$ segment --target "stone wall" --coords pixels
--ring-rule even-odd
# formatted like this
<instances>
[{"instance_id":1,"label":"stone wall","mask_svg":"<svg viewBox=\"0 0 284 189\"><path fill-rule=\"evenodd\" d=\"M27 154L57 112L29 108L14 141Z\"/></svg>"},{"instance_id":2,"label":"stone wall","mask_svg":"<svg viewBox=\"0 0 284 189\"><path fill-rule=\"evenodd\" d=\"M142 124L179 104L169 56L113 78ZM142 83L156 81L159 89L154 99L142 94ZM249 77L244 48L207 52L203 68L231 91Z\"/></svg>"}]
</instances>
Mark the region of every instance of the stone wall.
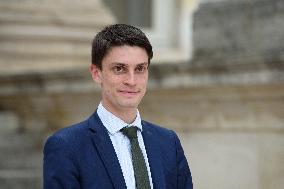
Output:
<instances>
[{"instance_id":1,"label":"stone wall","mask_svg":"<svg viewBox=\"0 0 284 189\"><path fill-rule=\"evenodd\" d=\"M191 164L195 186L199 188L231 188L253 188L257 189L284 188L284 142L283 138L284 132L283 118L284 114L283 98L284 80L284 46L282 42L284 38L283 10L284 5L282 0L262 0L240 1L231 0L229 1L203 1L196 12L194 18L194 58L191 62L190 77L183 77L183 83L190 83L196 87L188 90L188 101L179 103L181 108L187 104L188 108L181 109L177 112L186 112L188 125L193 125L192 131L181 133L183 143ZM175 97L180 100L184 98Z\"/></svg>"},{"instance_id":2,"label":"stone wall","mask_svg":"<svg viewBox=\"0 0 284 189\"><path fill-rule=\"evenodd\" d=\"M83 79L82 75L78 78L77 70L86 70L90 60L90 42L96 32L106 25L114 22L115 20L109 11L100 0L85 0L84 2L76 0L27 0L23 1L17 0L0 0L0 155L0 189L21 189L25 188L34 189L42 188L42 149L46 136L52 131L67 124L70 117L64 114L66 106L57 102L56 98L64 98L66 88L81 88Z\"/></svg>"},{"instance_id":3,"label":"stone wall","mask_svg":"<svg viewBox=\"0 0 284 189\"><path fill-rule=\"evenodd\" d=\"M282 41L284 41L284 37L283 33L284 25L282 21L284 18L284 2L280 0L225 0L221 1L211 1L200 4L198 9L195 14L193 29L194 52L195 59L193 63L200 66L205 65L209 65L213 66L222 65L240 64L244 65L249 64L254 67L257 67L263 64L268 67L273 67L283 63L284 55L284 47Z\"/></svg>"},{"instance_id":4,"label":"stone wall","mask_svg":"<svg viewBox=\"0 0 284 189\"><path fill-rule=\"evenodd\" d=\"M178 132L190 165L193 177L193 181L196 188L237 189L241 188L264 189L276 188L279 189L283 187L284 157L284 115L284 84L279 85L270 85L226 86L194 87L183 89L177 89L161 91L149 92L141 107L143 116L152 121L173 129Z\"/></svg>"},{"instance_id":5,"label":"stone wall","mask_svg":"<svg viewBox=\"0 0 284 189\"><path fill-rule=\"evenodd\" d=\"M203 0L194 14L193 36L194 50L193 60L185 63L176 62L164 64L152 64L150 70L149 90L140 107L143 118L174 130L179 134L192 171L195 188L226 189L242 188L257 189L282 189L284 185L284 143L283 139L284 129L284 89L283 22L283 0L255 0L247 1L229 0L225 1ZM0 33L0 120L1 124L0 133L0 159L0 184L2 188L41 188L41 171L42 147L46 137L56 130L87 118L95 109L100 99L98 87L94 85L88 72L90 36L94 34L92 27L88 26L89 22L82 23L84 16L77 22L67 19L68 11L63 14L52 16L49 11L56 13L49 4L32 4L39 1L34 0L25 6L15 4L7 10L8 1L0 1L0 18L1 22ZM31 5L42 7L36 10L45 10L40 21L28 19L41 12L31 9ZM94 31L112 20L107 13L104 24L96 24ZM9 17L16 9L26 17L17 16ZM97 7L103 16L109 11ZM99 7L104 6L97 0ZM69 6L69 11L75 10ZM67 3L63 0L59 3Z\"/></svg>"}]
</instances>

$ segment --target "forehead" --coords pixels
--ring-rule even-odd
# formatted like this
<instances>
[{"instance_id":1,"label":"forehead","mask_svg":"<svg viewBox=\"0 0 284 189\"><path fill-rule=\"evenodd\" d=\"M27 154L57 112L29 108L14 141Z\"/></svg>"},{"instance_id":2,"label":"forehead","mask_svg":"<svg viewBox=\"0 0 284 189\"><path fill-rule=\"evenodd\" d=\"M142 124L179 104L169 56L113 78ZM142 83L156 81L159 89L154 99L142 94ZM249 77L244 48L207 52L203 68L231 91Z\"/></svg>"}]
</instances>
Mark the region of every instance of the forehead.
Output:
<instances>
[{"instance_id":1,"label":"forehead","mask_svg":"<svg viewBox=\"0 0 284 189\"><path fill-rule=\"evenodd\" d=\"M119 46L111 47L103 59L102 64L110 64L117 63L133 65L144 63L148 63L148 56L146 50L140 47L136 46L131 46L125 45L123 46Z\"/></svg>"}]
</instances>

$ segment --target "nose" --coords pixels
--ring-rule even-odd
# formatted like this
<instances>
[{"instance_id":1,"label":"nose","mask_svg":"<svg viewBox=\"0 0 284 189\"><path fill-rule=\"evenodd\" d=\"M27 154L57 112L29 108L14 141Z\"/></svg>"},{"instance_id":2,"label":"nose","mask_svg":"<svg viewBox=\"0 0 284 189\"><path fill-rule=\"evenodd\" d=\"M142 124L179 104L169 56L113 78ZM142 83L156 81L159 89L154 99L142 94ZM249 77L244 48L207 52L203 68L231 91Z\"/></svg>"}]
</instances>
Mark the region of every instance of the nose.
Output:
<instances>
[{"instance_id":1,"label":"nose","mask_svg":"<svg viewBox=\"0 0 284 189\"><path fill-rule=\"evenodd\" d=\"M130 71L130 73L129 71L127 75L126 73L126 77L124 81L124 84L131 86L134 86L136 83L136 78L135 73Z\"/></svg>"}]
</instances>

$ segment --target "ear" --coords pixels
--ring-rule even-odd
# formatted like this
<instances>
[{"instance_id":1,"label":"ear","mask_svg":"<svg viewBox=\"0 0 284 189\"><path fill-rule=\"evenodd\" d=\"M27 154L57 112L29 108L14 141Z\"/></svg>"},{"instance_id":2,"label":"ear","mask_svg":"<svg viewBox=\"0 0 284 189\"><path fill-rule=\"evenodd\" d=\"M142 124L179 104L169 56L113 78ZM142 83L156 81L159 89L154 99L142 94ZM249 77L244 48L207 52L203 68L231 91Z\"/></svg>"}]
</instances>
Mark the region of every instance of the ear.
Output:
<instances>
[{"instance_id":1,"label":"ear","mask_svg":"<svg viewBox=\"0 0 284 189\"><path fill-rule=\"evenodd\" d=\"M101 82L101 71L96 65L92 64L89 66L89 68L92 78L96 83L101 84L102 80Z\"/></svg>"}]
</instances>

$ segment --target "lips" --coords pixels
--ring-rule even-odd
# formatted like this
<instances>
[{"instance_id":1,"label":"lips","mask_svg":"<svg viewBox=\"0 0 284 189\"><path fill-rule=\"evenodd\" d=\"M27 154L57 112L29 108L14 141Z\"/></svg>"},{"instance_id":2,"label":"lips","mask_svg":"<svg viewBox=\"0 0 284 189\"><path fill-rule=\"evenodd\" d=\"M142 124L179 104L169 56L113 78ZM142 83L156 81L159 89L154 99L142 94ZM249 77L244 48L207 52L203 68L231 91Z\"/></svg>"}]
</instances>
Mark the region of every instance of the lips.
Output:
<instances>
[{"instance_id":1,"label":"lips","mask_svg":"<svg viewBox=\"0 0 284 189\"><path fill-rule=\"evenodd\" d=\"M140 92L138 91L124 90L119 90L119 94L120 93L126 96L134 96L138 94Z\"/></svg>"},{"instance_id":2,"label":"lips","mask_svg":"<svg viewBox=\"0 0 284 189\"><path fill-rule=\"evenodd\" d=\"M121 90L118 92L123 93L136 94L140 92L136 91L131 91Z\"/></svg>"}]
</instances>

